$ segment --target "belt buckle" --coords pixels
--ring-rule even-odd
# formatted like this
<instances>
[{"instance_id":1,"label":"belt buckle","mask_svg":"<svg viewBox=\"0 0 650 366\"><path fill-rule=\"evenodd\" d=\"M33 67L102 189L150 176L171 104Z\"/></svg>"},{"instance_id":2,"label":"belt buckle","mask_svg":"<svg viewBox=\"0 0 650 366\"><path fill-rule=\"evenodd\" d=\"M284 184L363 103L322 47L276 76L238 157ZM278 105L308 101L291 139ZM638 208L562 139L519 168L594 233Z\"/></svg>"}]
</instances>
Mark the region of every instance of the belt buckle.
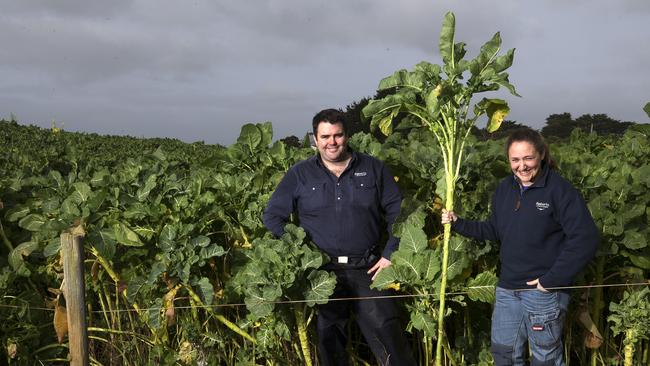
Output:
<instances>
[{"instance_id":1,"label":"belt buckle","mask_svg":"<svg viewBox=\"0 0 650 366\"><path fill-rule=\"evenodd\" d=\"M338 256L337 258L337 262L340 264L347 264L348 262L348 257L346 256Z\"/></svg>"}]
</instances>

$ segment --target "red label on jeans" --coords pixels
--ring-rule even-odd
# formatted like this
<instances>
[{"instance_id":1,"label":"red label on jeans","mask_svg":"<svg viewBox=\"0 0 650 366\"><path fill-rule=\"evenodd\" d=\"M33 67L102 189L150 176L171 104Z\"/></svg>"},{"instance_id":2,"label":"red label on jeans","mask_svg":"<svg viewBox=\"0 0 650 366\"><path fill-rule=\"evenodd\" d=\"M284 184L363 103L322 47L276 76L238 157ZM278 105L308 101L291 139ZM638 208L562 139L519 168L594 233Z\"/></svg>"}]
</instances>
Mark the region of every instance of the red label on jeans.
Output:
<instances>
[{"instance_id":1,"label":"red label on jeans","mask_svg":"<svg viewBox=\"0 0 650 366\"><path fill-rule=\"evenodd\" d=\"M544 326L542 325L533 325L532 328L532 330L536 331L540 331L544 330Z\"/></svg>"}]
</instances>

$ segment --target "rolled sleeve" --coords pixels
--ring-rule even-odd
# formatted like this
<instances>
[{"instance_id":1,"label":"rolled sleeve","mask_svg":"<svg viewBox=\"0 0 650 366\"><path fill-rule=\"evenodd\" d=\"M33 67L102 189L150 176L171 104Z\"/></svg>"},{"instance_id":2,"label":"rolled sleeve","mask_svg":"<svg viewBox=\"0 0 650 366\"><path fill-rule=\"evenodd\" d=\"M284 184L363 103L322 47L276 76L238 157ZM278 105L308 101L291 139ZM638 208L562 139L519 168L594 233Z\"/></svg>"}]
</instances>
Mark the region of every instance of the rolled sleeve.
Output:
<instances>
[{"instance_id":1,"label":"rolled sleeve","mask_svg":"<svg viewBox=\"0 0 650 366\"><path fill-rule=\"evenodd\" d=\"M287 223L291 214L295 211L295 193L298 183L296 175L292 168L285 175L273 193L263 214L263 222L266 228L273 233L276 237L280 237L284 232L284 227Z\"/></svg>"},{"instance_id":2,"label":"rolled sleeve","mask_svg":"<svg viewBox=\"0 0 650 366\"><path fill-rule=\"evenodd\" d=\"M394 179L389 169L384 165L381 172L381 193L380 200L382 209L384 212L385 218L387 225L388 239L382 254L383 258L390 259L391 254L398 248L399 243L399 239L393 235L392 230L393 225L400 213L400 209L402 198L402 196Z\"/></svg>"}]
</instances>

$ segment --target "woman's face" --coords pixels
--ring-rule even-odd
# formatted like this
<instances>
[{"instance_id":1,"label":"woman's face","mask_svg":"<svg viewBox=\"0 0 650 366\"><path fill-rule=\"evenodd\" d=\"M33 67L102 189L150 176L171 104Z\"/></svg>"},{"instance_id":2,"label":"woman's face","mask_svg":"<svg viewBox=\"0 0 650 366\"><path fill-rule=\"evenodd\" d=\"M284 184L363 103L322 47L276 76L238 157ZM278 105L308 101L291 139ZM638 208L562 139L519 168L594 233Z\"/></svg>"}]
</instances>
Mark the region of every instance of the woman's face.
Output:
<instances>
[{"instance_id":1,"label":"woman's face","mask_svg":"<svg viewBox=\"0 0 650 366\"><path fill-rule=\"evenodd\" d=\"M510 146L508 150L508 157L513 174L520 179L522 185L527 186L531 186L540 169L543 157L535 148L532 144L526 141L515 141Z\"/></svg>"}]
</instances>

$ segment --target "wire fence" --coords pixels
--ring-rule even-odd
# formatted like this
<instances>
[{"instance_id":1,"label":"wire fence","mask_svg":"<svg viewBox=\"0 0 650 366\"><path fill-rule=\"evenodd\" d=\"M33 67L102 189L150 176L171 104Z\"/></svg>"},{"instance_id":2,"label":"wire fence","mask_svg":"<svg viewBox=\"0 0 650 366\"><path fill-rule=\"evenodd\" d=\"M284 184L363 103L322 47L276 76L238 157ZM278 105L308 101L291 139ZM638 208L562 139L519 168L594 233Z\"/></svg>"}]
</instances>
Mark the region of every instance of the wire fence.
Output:
<instances>
[{"instance_id":1,"label":"wire fence","mask_svg":"<svg viewBox=\"0 0 650 366\"><path fill-rule=\"evenodd\" d=\"M296 304L339 301L357 301L387 299L399 299L429 297L439 296L439 293L426 293L422 294L404 294L358 297L328 298L309 300L293 300L261 301L255 303L257 304L289 305ZM650 279L644 282L607 284L581 285L546 288L546 290L561 290L584 289L597 288L628 287L645 286L650 285ZM222 304L200 305L174 306L175 309L209 309L224 308L245 307L246 303L226 303ZM469 295L471 290L486 289L493 289L497 287L493 285L487 285L485 286L476 286L466 287L463 291L451 292L446 292L446 296ZM20 305L0 304L0 308L10 308L34 310L45 311L56 311L52 308L38 307L33 307L26 305ZM132 312L136 310L132 309L112 309L107 311L91 311L91 313L109 313ZM138 308L138 311L148 311L162 309L159 307L153 307L149 308ZM537 291L537 288L522 288L511 291Z\"/></svg>"}]
</instances>

